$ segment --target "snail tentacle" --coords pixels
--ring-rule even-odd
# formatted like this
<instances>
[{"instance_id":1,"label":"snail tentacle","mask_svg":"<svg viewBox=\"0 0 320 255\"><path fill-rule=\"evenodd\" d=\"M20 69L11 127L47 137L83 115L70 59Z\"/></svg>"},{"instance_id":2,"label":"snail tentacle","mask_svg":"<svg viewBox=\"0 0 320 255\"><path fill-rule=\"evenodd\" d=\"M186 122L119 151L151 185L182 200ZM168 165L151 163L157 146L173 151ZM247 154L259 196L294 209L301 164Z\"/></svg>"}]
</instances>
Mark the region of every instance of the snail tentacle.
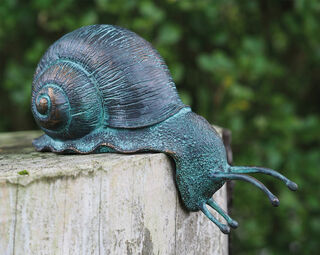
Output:
<instances>
[{"instance_id":1,"label":"snail tentacle","mask_svg":"<svg viewBox=\"0 0 320 255\"><path fill-rule=\"evenodd\" d=\"M225 234L226 234L230 233L230 229L228 225L223 224L216 219L210 212L206 206L206 205L204 202L200 204L199 208L213 223Z\"/></svg>"},{"instance_id":2,"label":"snail tentacle","mask_svg":"<svg viewBox=\"0 0 320 255\"><path fill-rule=\"evenodd\" d=\"M231 166L230 169L231 173L239 174L256 173L261 173L272 176L284 182L289 189L293 191L295 191L298 189L298 185L287 178L281 174L277 172L272 169L260 167L254 167L256 166L251 167L243 166Z\"/></svg>"},{"instance_id":3,"label":"snail tentacle","mask_svg":"<svg viewBox=\"0 0 320 255\"><path fill-rule=\"evenodd\" d=\"M222 179L227 181L232 180L242 180L251 183L260 189L267 195L273 206L278 206L279 204L279 200L266 186L256 179L250 176L238 174L226 173L212 173L212 178L218 179Z\"/></svg>"},{"instance_id":4,"label":"snail tentacle","mask_svg":"<svg viewBox=\"0 0 320 255\"><path fill-rule=\"evenodd\" d=\"M238 226L238 222L232 219L219 205L215 202L213 198L210 198L207 202L207 203L210 207L218 212L227 222L232 228L237 228Z\"/></svg>"}]
</instances>

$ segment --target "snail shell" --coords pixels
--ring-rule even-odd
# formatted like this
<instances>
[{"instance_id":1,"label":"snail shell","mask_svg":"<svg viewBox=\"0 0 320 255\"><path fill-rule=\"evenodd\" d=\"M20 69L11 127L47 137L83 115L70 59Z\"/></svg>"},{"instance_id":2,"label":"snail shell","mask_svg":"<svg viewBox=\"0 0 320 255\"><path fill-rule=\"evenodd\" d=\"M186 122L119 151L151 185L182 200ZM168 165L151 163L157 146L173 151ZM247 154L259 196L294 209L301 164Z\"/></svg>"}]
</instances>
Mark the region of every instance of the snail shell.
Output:
<instances>
[{"instance_id":1,"label":"snail shell","mask_svg":"<svg viewBox=\"0 0 320 255\"><path fill-rule=\"evenodd\" d=\"M63 140L80 138L93 131L102 127L127 128L138 128L152 125L162 121L173 115L185 106L181 101L177 93L175 85L164 61L153 47L146 41L135 33L119 27L110 25L94 25L83 27L67 34L53 44L46 52L37 66L32 86L32 111L37 123L49 136Z\"/></svg>"}]
</instances>

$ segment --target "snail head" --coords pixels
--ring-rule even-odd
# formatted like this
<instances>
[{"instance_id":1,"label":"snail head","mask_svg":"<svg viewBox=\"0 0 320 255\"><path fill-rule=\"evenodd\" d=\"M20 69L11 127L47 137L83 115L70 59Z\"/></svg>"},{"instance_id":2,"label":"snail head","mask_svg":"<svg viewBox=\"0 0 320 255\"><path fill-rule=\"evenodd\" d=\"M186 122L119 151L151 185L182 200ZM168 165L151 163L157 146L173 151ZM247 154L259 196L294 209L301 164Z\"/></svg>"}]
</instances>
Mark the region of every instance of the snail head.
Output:
<instances>
[{"instance_id":1,"label":"snail head","mask_svg":"<svg viewBox=\"0 0 320 255\"><path fill-rule=\"evenodd\" d=\"M298 189L298 185L287 178L281 174L271 169L259 167L228 166L226 171L212 171L210 175L211 176L213 185L219 189L222 183L233 180L240 180L248 182L254 185L265 193L273 206L279 206L279 199L263 184L253 177L246 175L252 173L261 173L272 176L284 182L290 190L295 191ZM218 205L211 197L206 202L202 202L199 207L199 208L211 221L217 225L222 232L226 234L230 232L229 226L233 228L238 227L238 223L234 220L221 208ZM219 213L226 221L228 225L223 224L219 221L211 214L206 205L208 205ZM216 184L220 183L220 185Z\"/></svg>"}]
</instances>

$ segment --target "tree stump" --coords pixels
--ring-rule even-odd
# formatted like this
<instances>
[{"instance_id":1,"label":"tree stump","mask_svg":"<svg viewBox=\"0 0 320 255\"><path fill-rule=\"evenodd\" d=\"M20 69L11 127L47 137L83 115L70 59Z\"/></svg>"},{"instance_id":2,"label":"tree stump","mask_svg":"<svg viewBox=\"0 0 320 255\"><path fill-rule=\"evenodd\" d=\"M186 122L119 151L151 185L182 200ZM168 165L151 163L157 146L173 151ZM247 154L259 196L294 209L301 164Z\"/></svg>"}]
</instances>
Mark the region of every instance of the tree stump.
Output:
<instances>
[{"instance_id":1,"label":"tree stump","mask_svg":"<svg viewBox=\"0 0 320 255\"><path fill-rule=\"evenodd\" d=\"M38 131L25 131L27 132L4 133L0 134L0 253L9 255L46 254L76 254L208 254L228 254L228 237L220 232L218 228L200 212L187 212L183 207L176 188L174 176L174 162L164 154L156 153L132 154L128 155L120 154L61 155L51 153L37 153L31 145L32 139L42 134ZM226 210L226 188L224 187L214 195L214 199ZM214 215L221 220L220 216L213 211Z\"/></svg>"}]
</instances>

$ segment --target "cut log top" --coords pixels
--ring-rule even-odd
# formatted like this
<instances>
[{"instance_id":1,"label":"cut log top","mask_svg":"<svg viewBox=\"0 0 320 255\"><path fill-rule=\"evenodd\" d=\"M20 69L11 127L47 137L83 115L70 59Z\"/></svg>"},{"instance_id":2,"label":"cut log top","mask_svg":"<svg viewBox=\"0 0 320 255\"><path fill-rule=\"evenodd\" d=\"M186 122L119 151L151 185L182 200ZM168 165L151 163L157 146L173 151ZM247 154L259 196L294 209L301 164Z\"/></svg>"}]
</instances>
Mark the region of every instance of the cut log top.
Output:
<instances>
[{"instance_id":1,"label":"cut log top","mask_svg":"<svg viewBox=\"0 0 320 255\"><path fill-rule=\"evenodd\" d=\"M128 155L114 153L81 155L63 155L36 152L31 144L31 140L42 134L38 131L25 131L27 132L4 133L0 134L0 223L0 248L1 254L148 254L227 254L227 237L200 212L193 213L187 212L181 204L174 180L174 163L165 154L155 153L132 154ZM226 210L226 190L224 186L213 197ZM223 221L220 216L213 212L216 217Z\"/></svg>"},{"instance_id":2,"label":"cut log top","mask_svg":"<svg viewBox=\"0 0 320 255\"><path fill-rule=\"evenodd\" d=\"M0 134L0 182L5 181L12 183L23 185L27 185L33 181L42 178L55 177L76 176L80 174L86 174L101 170L101 166L105 169L114 169L121 162L128 164L155 160L156 161L168 161L167 155L160 153L126 154L108 153L79 155L81 154L66 155L47 152L36 152L32 145L32 140L37 137L43 134L41 131L22 131L24 132L6 133Z\"/></svg>"}]
</instances>

